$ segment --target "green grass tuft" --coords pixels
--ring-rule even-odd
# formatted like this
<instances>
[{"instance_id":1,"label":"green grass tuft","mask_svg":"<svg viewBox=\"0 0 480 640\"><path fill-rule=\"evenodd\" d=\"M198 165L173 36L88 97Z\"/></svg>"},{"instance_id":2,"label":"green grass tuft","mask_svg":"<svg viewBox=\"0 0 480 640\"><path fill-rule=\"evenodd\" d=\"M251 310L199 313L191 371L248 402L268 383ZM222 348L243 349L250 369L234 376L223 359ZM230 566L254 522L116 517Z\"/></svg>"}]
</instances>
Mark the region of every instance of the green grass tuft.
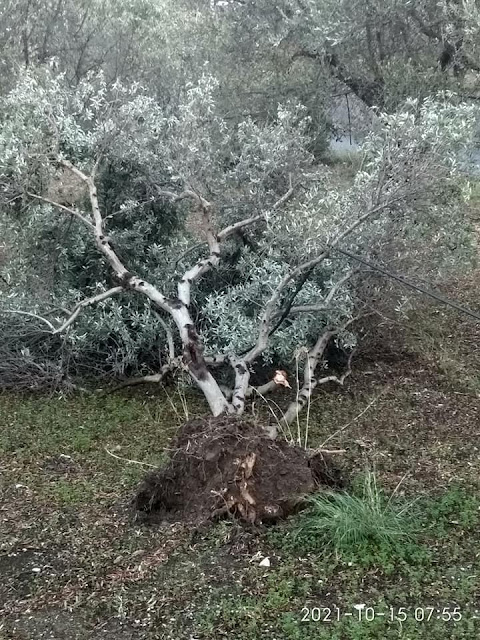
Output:
<instances>
[{"instance_id":1,"label":"green grass tuft","mask_svg":"<svg viewBox=\"0 0 480 640\"><path fill-rule=\"evenodd\" d=\"M387 499L378 487L374 473L367 473L363 485L361 495L328 491L317 494L309 499L310 508L299 520L295 534L296 542L307 539L311 545L312 540L321 545L334 547L338 551L351 549L363 543L370 542L384 546L394 546L399 541L411 537L413 530L411 514L412 504L399 504L394 495Z\"/></svg>"}]
</instances>

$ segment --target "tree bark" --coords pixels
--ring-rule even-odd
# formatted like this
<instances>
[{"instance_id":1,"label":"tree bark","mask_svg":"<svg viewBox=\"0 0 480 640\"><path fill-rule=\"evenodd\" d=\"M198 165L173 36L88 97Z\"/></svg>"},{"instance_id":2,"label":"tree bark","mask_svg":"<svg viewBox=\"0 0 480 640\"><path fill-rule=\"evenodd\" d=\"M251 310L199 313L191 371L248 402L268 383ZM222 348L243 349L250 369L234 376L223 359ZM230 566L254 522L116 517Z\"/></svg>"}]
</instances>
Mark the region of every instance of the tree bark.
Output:
<instances>
[{"instance_id":1,"label":"tree bark","mask_svg":"<svg viewBox=\"0 0 480 640\"><path fill-rule=\"evenodd\" d=\"M208 369L203 354L203 346L196 330L188 308L190 300L190 284L214 265L213 259L200 262L184 276L178 287L179 298L168 298L149 282L129 272L120 260L104 230L94 177L85 174L68 161L62 160L62 164L80 178L88 186L94 224L84 220L93 230L96 246L106 259L124 289L129 289L146 296L160 308L171 316L179 331L183 347L184 362L191 376L204 395L214 416L230 410L230 406L216 381ZM218 241L209 228L207 233L211 254L217 254ZM207 217L209 203L192 192L186 192L186 197L191 197L197 200ZM212 256L218 260L218 255Z\"/></svg>"},{"instance_id":2,"label":"tree bark","mask_svg":"<svg viewBox=\"0 0 480 640\"><path fill-rule=\"evenodd\" d=\"M308 401L311 397L314 390L318 383L315 373L316 368L331 338L335 335L335 331L328 330L321 335L312 349L308 352L304 370L304 378L303 385L295 401L290 404L283 417L284 422L289 424L295 420Z\"/></svg>"}]
</instances>

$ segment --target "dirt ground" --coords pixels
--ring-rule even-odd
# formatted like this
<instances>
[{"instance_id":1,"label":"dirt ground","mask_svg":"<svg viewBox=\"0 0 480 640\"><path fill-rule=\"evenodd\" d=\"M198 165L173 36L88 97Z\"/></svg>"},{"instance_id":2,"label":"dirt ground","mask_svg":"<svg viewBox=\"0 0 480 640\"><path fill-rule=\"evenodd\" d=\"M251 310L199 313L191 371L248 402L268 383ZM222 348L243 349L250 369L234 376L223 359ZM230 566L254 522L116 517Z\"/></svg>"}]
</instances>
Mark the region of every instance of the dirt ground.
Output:
<instances>
[{"instance_id":1,"label":"dirt ground","mask_svg":"<svg viewBox=\"0 0 480 640\"><path fill-rule=\"evenodd\" d=\"M480 634L475 612L480 612L479 524L480 446L480 389L478 357L466 329L452 352L451 326L448 316L435 338L442 359L415 346L401 352L391 340L391 348L375 358L361 355L345 388L324 388L317 394L309 417L309 445L345 451L335 455L335 461L349 477L373 468L385 490L424 500L432 521L416 545L407 547L401 559L362 550L348 558L328 555L317 549L296 549L290 544L289 522L253 531L228 518L203 529L165 519L154 525L132 519L131 501L145 473L165 462L172 452L179 424L205 412L195 397L189 398L190 416L177 413L174 392L144 390L103 399L80 396L67 399L0 394L0 640L144 639L211 640L222 638L296 640L306 637L322 640L382 640L392 638L440 640L472 640ZM453 626L436 619L426 626L408 619L400 628L378 619L371 624L339 622L335 627L302 622L302 608L330 604L345 608L360 602L382 606L461 605L464 619ZM268 569L259 565L266 556L269 560Z\"/></svg>"}]
</instances>

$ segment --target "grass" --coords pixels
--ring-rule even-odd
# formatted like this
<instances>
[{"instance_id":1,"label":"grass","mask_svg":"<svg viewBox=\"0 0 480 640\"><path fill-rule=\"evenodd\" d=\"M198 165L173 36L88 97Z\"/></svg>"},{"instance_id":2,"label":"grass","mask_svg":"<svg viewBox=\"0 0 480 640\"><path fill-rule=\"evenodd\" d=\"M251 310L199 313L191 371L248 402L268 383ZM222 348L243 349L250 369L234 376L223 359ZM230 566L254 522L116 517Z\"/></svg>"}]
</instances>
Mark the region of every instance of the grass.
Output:
<instances>
[{"instance_id":1,"label":"grass","mask_svg":"<svg viewBox=\"0 0 480 640\"><path fill-rule=\"evenodd\" d=\"M226 584L208 589L208 576L213 577L205 558L209 557L210 566L219 566L230 553L228 544L225 549L225 523L195 546L194 553L202 557L202 574L207 573L206 583L198 584L194 599L185 606L196 620L194 637L207 638L232 636L247 640L263 637L284 640L299 640L303 638L349 640L382 640L395 638L433 640L461 639L470 640L478 634L476 584L477 568L472 554L474 545L470 538L479 539L475 529L480 500L459 487L453 487L436 498L424 498L419 507L423 525L416 541L402 536L394 549L370 538L339 554L333 554L319 545L310 545L308 540L295 540L296 522L292 521L267 531L256 539L256 545L248 551L249 560L242 564L239 559L229 567L229 579ZM462 619L450 624L436 616L428 622L420 623L415 617L415 609L429 607L441 610L445 607L453 610L456 605L460 607ZM374 608L377 613L405 610L406 620L392 622L380 615L371 620L359 619L355 606L358 602ZM267 572L251 561L252 554L259 548L272 559L272 566ZM320 609L324 618L327 611L341 613L340 618L331 623L313 618L310 612ZM453 523L452 517L460 512L468 527L464 530ZM216 533L224 543L211 554L211 538ZM200 574L188 575L195 582ZM344 615L353 612L353 618Z\"/></svg>"},{"instance_id":2,"label":"grass","mask_svg":"<svg viewBox=\"0 0 480 640\"><path fill-rule=\"evenodd\" d=\"M411 536L413 529L413 505L411 501L398 503L394 493L387 499L379 488L375 474L369 471L365 476L361 496L350 493L326 491L312 496L309 500L310 509L299 520L296 536L299 541L303 539L313 540L316 544L325 547L331 545L336 551L349 550L369 541L385 546L395 546L398 541Z\"/></svg>"},{"instance_id":3,"label":"grass","mask_svg":"<svg viewBox=\"0 0 480 640\"><path fill-rule=\"evenodd\" d=\"M480 565L480 473L478 435L480 402L476 394L448 384L448 379L422 361L410 360L387 365L379 361L355 367L346 389L321 389L312 402L309 419L309 445L316 447L338 431L328 446L346 451L337 458L354 480L347 493L327 496L304 513L265 530L250 531L227 519L199 532L183 526L144 526L133 521L125 507L147 467L111 458L104 447L124 458L152 464L162 463L188 401L189 416L206 412L196 396L140 392L102 397L81 395L64 398L0 393L0 639L15 640L102 638L153 640L216 640L233 636L239 640L440 640L472 640L480 635ZM420 623L414 616L416 607L461 607L461 621L445 621L436 617ZM361 602L380 613L404 607L408 617L400 623L377 615L371 622L342 614L355 612ZM310 614L314 608L343 612L336 622L315 621ZM468 376L479 370L465 360ZM314 529L300 531L308 518ZM270 558L270 567L259 566L263 557ZM364 468L375 468L375 476L365 475Z\"/></svg>"}]
</instances>

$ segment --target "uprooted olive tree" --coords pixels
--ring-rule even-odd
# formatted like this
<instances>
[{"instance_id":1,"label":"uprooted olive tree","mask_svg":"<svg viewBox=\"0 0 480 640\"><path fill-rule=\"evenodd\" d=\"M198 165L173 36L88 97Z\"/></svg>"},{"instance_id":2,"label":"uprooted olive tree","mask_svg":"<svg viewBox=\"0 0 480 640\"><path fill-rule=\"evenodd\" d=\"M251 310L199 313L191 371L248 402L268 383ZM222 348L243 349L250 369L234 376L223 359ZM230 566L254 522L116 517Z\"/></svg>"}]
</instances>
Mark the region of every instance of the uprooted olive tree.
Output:
<instances>
[{"instance_id":1,"label":"uprooted olive tree","mask_svg":"<svg viewBox=\"0 0 480 640\"><path fill-rule=\"evenodd\" d=\"M352 348L355 344L354 321L371 308L357 293L368 274L336 250L341 249L408 272L411 277L441 277L443 270L467 257L469 234L462 203L467 191L460 170L473 129L474 109L449 95L406 103L399 113L376 117L376 124L358 156L355 176L348 180L316 161L309 152L308 117L300 104L280 104L275 121L260 125L250 118L234 125L222 118L216 103L217 82L208 76L184 90L177 106L162 107L138 86L108 85L101 76L90 76L71 88L63 76L46 71L23 73L14 89L1 101L0 164L3 250L0 315L6 327L15 317L25 319L38 340L60 339L64 349L83 349L108 327L121 326L120 336L142 335L159 352L158 367L142 379L159 381L168 373L186 371L203 393L214 416L227 412L241 415L252 389L250 375L261 362L304 363L299 392L284 414L286 422L294 420L317 386L332 380L342 384L345 376L326 375L321 361L331 339ZM256 392L263 394L285 381L281 373ZM118 195L112 208L112 188Z\"/></svg>"}]
</instances>

